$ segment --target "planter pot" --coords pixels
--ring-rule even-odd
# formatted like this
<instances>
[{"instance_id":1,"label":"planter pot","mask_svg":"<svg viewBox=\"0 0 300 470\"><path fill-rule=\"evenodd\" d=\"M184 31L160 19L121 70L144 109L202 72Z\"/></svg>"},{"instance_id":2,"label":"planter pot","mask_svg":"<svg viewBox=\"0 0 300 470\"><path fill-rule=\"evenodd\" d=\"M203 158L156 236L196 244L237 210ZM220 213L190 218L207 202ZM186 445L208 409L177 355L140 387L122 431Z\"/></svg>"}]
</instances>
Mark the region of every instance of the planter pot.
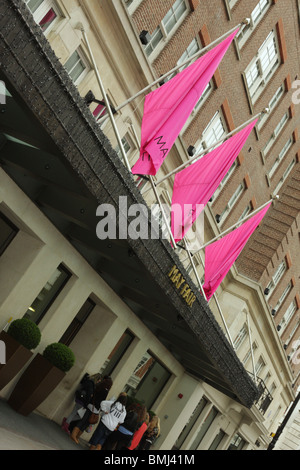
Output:
<instances>
[{"instance_id":1,"label":"planter pot","mask_svg":"<svg viewBox=\"0 0 300 470\"><path fill-rule=\"evenodd\" d=\"M22 345L10 335L3 330L0 334L0 340L5 343L6 353L6 364L0 364L0 390L2 390L21 370L32 356L33 352Z\"/></svg>"},{"instance_id":2,"label":"planter pot","mask_svg":"<svg viewBox=\"0 0 300 470\"><path fill-rule=\"evenodd\" d=\"M40 354L38 353L31 362L20 378L8 400L8 404L17 412L25 416L29 415L33 411L44 401L66 375L65 373L56 367Z\"/></svg>"}]
</instances>

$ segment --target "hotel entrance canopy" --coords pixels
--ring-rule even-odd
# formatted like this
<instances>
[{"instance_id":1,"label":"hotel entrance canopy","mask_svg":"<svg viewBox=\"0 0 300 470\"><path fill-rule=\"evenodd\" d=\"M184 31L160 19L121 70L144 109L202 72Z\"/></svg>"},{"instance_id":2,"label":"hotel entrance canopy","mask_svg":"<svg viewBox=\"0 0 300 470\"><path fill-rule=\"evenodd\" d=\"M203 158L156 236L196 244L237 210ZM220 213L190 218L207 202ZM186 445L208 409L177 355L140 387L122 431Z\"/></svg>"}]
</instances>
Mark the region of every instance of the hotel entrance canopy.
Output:
<instances>
[{"instance_id":1,"label":"hotel entrance canopy","mask_svg":"<svg viewBox=\"0 0 300 470\"><path fill-rule=\"evenodd\" d=\"M97 207L101 204L111 204L118 210L120 196L126 197L128 205L145 203L130 174L121 162L56 56L39 28L34 22L23 2L16 0L0 0L0 78L5 84L7 89L6 104L0 105L0 165L4 170L51 221L145 325L182 365L189 374L205 382L250 409L260 393L229 343L206 302L184 268L168 241L161 239L130 239L100 240L96 235L96 227L99 220L96 216ZM181 276L190 291L189 303L176 286L174 273Z\"/></svg>"}]
</instances>

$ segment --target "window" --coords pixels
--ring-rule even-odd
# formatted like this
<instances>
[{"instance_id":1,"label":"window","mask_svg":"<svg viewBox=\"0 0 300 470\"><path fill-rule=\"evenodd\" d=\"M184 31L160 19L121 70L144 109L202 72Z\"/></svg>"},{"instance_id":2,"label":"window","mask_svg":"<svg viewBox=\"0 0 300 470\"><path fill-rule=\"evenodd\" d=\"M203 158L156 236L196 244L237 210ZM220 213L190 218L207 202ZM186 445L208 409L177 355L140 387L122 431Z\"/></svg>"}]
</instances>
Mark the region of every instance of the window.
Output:
<instances>
[{"instance_id":1,"label":"window","mask_svg":"<svg viewBox=\"0 0 300 470\"><path fill-rule=\"evenodd\" d=\"M265 363L262 357L260 357L255 365L255 371L256 375L260 375L259 374L265 366Z\"/></svg>"},{"instance_id":2,"label":"window","mask_svg":"<svg viewBox=\"0 0 300 470\"><path fill-rule=\"evenodd\" d=\"M237 202L240 197L244 191L245 187L245 182L243 181L244 182L240 183L233 195L232 195L225 208L221 214L221 222L222 224L230 213L232 209Z\"/></svg>"},{"instance_id":3,"label":"window","mask_svg":"<svg viewBox=\"0 0 300 470\"><path fill-rule=\"evenodd\" d=\"M242 47L250 36L269 8L271 4L270 0L260 0L259 2L252 12L250 16L250 23L242 28L242 29L238 35L237 38L239 46Z\"/></svg>"},{"instance_id":4,"label":"window","mask_svg":"<svg viewBox=\"0 0 300 470\"><path fill-rule=\"evenodd\" d=\"M135 10L141 4L143 0L124 0L129 13L130 14L132 15Z\"/></svg>"},{"instance_id":5,"label":"window","mask_svg":"<svg viewBox=\"0 0 300 470\"><path fill-rule=\"evenodd\" d=\"M214 144L226 136L227 132L227 127L223 115L221 111L217 111L213 117L204 130L199 142L196 146L196 154L200 153Z\"/></svg>"},{"instance_id":6,"label":"window","mask_svg":"<svg viewBox=\"0 0 300 470\"><path fill-rule=\"evenodd\" d=\"M251 203L249 204L248 204L242 213L238 220L242 220L252 211L252 207Z\"/></svg>"},{"instance_id":7,"label":"window","mask_svg":"<svg viewBox=\"0 0 300 470\"><path fill-rule=\"evenodd\" d=\"M279 299L274 308L274 309L277 313L278 311L288 295L292 288L292 282L290 281L284 290Z\"/></svg>"},{"instance_id":8,"label":"window","mask_svg":"<svg viewBox=\"0 0 300 470\"><path fill-rule=\"evenodd\" d=\"M92 311L96 304L90 299L87 300L83 305L69 326L59 341L59 342L69 346L85 322Z\"/></svg>"},{"instance_id":9,"label":"window","mask_svg":"<svg viewBox=\"0 0 300 470\"><path fill-rule=\"evenodd\" d=\"M130 134L126 134L121 140L125 153L127 156L135 150L136 148L133 143L129 135ZM117 145L115 149L120 159L122 159L122 154L119 145Z\"/></svg>"},{"instance_id":10,"label":"window","mask_svg":"<svg viewBox=\"0 0 300 470\"><path fill-rule=\"evenodd\" d=\"M225 186L228 181L230 177L234 172L238 165L237 160L235 160L233 164L231 166L229 170L219 185L217 189L214 193L212 197L212 201L216 199L224 186Z\"/></svg>"},{"instance_id":11,"label":"window","mask_svg":"<svg viewBox=\"0 0 300 470\"><path fill-rule=\"evenodd\" d=\"M256 56L245 71L245 78L250 97L253 103L255 102L274 73L279 66L280 60L279 50L275 33L272 31L268 36L258 51Z\"/></svg>"},{"instance_id":12,"label":"window","mask_svg":"<svg viewBox=\"0 0 300 470\"><path fill-rule=\"evenodd\" d=\"M162 49L157 47L162 43L163 40L168 38L175 31L175 27L178 27L185 15L187 11L187 5L186 0L176 0L163 19L161 23L157 27L153 33L152 33L150 42L146 45L145 50L147 56L150 56L155 49L158 54L160 51Z\"/></svg>"},{"instance_id":13,"label":"window","mask_svg":"<svg viewBox=\"0 0 300 470\"><path fill-rule=\"evenodd\" d=\"M297 309L297 304L295 299L294 299L289 306L280 323L279 322L280 330L280 336L281 336L288 325L289 322L296 311Z\"/></svg>"},{"instance_id":14,"label":"window","mask_svg":"<svg viewBox=\"0 0 300 470\"><path fill-rule=\"evenodd\" d=\"M245 366L251 356L251 349L250 347L244 358L242 361L243 365ZM257 351L257 345L258 344L254 343L252 345L253 355L255 351L256 349Z\"/></svg>"},{"instance_id":15,"label":"window","mask_svg":"<svg viewBox=\"0 0 300 470\"><path fill-rule=\"evenodd\" d=\"M38 325L56 298L64 287L71 276L71 274L63 265L59 265L51 277L36 298L23 317L30 319Z\"/></svg>"},{"instance_id":16,"label":"window","mask_svg":"<svg viewBox=\"0 0 300 470\"><path fill-rule=\"evenodd\" d=\"M228 448L228 450L242 450L246 444L246 442L239 434L235 434L232 439Z\"/></svg>"},{"instance_id":17,"label":"window","mask_svg":"<svg viewBox=\"0 0 300 470\"><path fill-rule=\"evenodd\" d=\"M228 2L228 4L230 8L231 10L237 2L239 0L227 0Z\"/></svg>"},{"instance_id":18,"label":"window","mask_svg":"<svg viewBox=\"0 0 300 470\"><path fill-rule=\"evenodd\" d=\"M0 256L1 256L18 232L18 228L13 224L12 224L8 218L6 218L0 211Z\"/></svg>"},{"instance_id":19,"label":"window","mask_svg":"<svg viewBox=\"0 0 300 470\"><path fill-rule=\"evenodd\" d=\"M286 180L288 176L292 170L294 166L295 166L297 161L296 158L294 158L289 165L283 174L283 175L280 180L273 192L273 195L277 195L280 189Z\"/></svg>"},{"instance_id":20,"label":"window","mask_svg":"<svg viewBox=\"0 0 300 470\"><path fill-rule=\"evenodd\" d=\"M188 421L181 432L174 445L172 449L173 450L179 450L183 444L191 430L200 416L208 402L206 398L202 397L200 401L194 410Z\"/></svg>"},{"instance_id":21,"label":"window","mask_svg":"<svg viewBox=\"0 0 300 470\"><path fill-rule=\"evenodd\" d=\"M280 121L275 128L270 138L262 150L262 154L264 157L268 153L272 146L274 144L280 133L289 119L289 112L286 112Z\"/></svg>"},{"instance_id":22,"label":"window","mask_svg":"<svg viewBox=\"0 0 300 470\"><path fill-rule=\"evenodd\" d=\"M190 58L192 57L200 51L202 47L199 43L197 38L194 38L189 45L177 62L177 66L186 62ZM208 97L212 91L214 87L212 79L207 85L204 90L200 98L194 107L194 111L197 111L202 105ZM167 77L168 81L178 73L183 70L190 65L193 61L187 63L181 67L175 72L171 75Z\"/></svg>"},{"instance_id":23,"label":"window","mask_svg":"<svg viewBox=\"0 0 300 470\"><path fill-rule=\"evenodd\" d=\"M80 49L78 49L73 53L64 65L65 68L75 84L78 85L83 79L88 72L89 68L89 67L88 63Z\"/></svg>"},{"instance_id":24,"label":"window","mask_svg":"<svg viewBox=\"0 0 300 470\"><path fill-rule=\"evenodd\" d=\"M289 344L298 328L299 328L300 324L300 320L298 320L294 326L285 342L286 345L290 345ZM295 351L296 351L298 347L298 343L296 341L297 346L296 348L292 348L290 355L292 356Z\"/></svg>"},{"instance_id":25,"label":"window","mask_svg":"<svg viewBox=\"0 0 300 470\"><path fill-rule=\"evenodd\" d=\"M269 298L277 285L284 274L287 268L286 260L283 260L279 265L275 273L272 278L272 279L267 286L268 291L267 298Z\"/></svg>"},{"instance_id":26,"label":"window","mask_svg":"<svg viewBox=\"0 0 300 470\"><path fill-rule=\"evenodd\" d=\"M269 178L271 179L279 166L281 162L284 158L287 153L293 144L293 137L290 137L279 154L272 166L268 174Z\"/></svg>"},{"instance_id":27,"label":"window","mask_svg":"<svg viewBox=\"0 0 300 470\"><path fill-rule=\"evenodd\" d=\"M274 109L275 109L279 102L281 98L284 95L285 87L283 83L276 91L275 93L271 99L267 107L269 108L270 112L268 113L263 113L259 119L258 123L257 124L258 130L262 130L261 129L267 120Z\"/></svg>"},{"instance_id":28,"label":"window","mask_svg":"<svg viewBox=\"0 0 300 470\"><path fill-rule=\"evenodd\" d=\"M196 450L199 446L206 434L215 419L219 413L217 409L213 406L212 408L206 417L203 423L199 432L198 433L196 438L192 444L189 449L192 450Z\"/></svg>"},{"instance_id":29,"label":"window","mask_svg":"<svg viewBox=\"0 0 300 470\"><path fill-rule=\"evenodd\" d=\"M41 26L42 30L45 34L48 34L53 26L62 15L59 8L54 0L24 0L33 15L34 20Z\"/></svg>"},{"instance_id":30,"label":"window","mask_svg":"<svg viewBox=\"0 0 300 470\"><path fill-rule=\"evenodd\" d=\"M148 351L147 351L133 372L126 385L124 390L129 396L134 397L146 405L147 409L151 409L152 406L171 376L171 373Z\"/></svg>"},{"instance_id":31,"label":"window","mask_svg":"<svg viewBox=\"0 0 300 470\"><path fill-rule=\"evenodd\" d=\"M241 345L247 336L248 334L248 329L246 325L245 323L234 340L234 349L237 350Z\"/></svg>"},{"instance_id":32,"label":"window","mask_svg":"<svg viewBox=\"0 0 300 470\"><path fill-rule=\"evenodd\" d=\"M184 14L187 9L187 6L185 0L176 0L174 4L170 9L165 16L162 21L162 24L166 34L169 34L179 21Z\"/></svg>"},{"instance_id":33,"label":"window","mask_svg":"<svg viewBox=\"0 0 300 470\"><path fill-rule=\"evenodd\" d=\"M107 375L111 375L113 371L116 367L120 361L134 339L134 335L128 330L126 330L119 340L102 367L100 371L102 376Z\"/></svg>"},{"instance_id":34,"label":"window","mask_svg":"<svg viewBox=\"0 0 300 470\"><path fill-rule=\"evenodd\" d=\"M209 447L208 450L217 450L222 441L225 437L226 435L225 433L221 428L218 434L217 434L212 443Z\"/></svg>"}]
</instances>

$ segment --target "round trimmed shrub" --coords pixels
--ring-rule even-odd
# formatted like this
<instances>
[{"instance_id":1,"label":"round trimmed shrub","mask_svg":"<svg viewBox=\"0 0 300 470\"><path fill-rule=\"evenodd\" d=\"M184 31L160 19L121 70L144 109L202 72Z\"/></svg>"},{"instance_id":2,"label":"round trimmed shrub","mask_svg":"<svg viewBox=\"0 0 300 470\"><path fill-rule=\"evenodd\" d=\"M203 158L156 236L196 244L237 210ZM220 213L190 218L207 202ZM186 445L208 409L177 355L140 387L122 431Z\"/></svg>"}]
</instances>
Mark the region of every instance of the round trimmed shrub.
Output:
<instances>
[{"instance_id":1,"label":"round trimmed shrub","mask_svg":"<svg viewBox=\"0 0 300 470\"><path fill-rule=\"evenodd\" d=\"M41 338L41 333L39 328L32 320L25 318L20 318L22 319L17 319L12 322L9 327L7 333L20 343L26 348L30 350L35 349L39 345Z\"/></svg>"},{"instance_id":2,"label":"round trimmed shrub","mask_svg":"<svg viewBox=\"0 0 300 470\"><path fill-rule=\"evenodd\" d=\"M52 343L46 347L43 353L44 357L55 366L64 372L68 372L71 369L75 362L75 358L74 354L71 349L67 346L61 343Z\"/></svg>"}]
</instances>

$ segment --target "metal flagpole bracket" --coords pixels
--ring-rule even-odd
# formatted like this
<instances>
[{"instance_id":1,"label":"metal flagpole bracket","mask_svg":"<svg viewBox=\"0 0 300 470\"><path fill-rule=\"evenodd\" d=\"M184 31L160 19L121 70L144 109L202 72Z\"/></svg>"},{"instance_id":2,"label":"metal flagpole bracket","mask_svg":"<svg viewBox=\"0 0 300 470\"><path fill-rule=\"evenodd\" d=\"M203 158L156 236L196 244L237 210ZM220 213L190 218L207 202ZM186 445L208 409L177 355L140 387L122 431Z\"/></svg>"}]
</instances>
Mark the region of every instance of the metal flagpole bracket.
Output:
<instances>
[{"instance_id":1,"label":"metal flagpole bracket","mask_svg":"<svg viewBox=\"0 0 300 470\"><path fill-rule=\"evenodd\" d=\"M241 24L245 25L249 25L251 23L251 19L249 18L244 18L241 23Z\"/></svg>"}]
</instances>

